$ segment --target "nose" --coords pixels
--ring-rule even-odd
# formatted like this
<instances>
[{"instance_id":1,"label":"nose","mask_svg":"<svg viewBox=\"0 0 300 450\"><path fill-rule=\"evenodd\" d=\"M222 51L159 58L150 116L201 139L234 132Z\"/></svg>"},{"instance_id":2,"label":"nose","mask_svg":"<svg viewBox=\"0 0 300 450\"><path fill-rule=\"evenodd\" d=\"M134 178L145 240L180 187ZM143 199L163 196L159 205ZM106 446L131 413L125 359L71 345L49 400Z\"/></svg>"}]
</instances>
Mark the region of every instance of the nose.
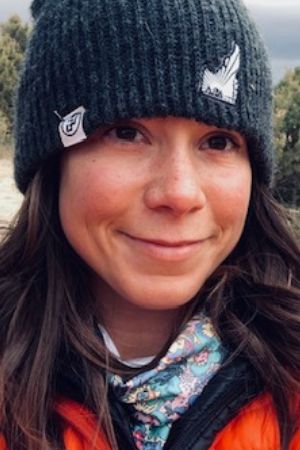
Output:
<instances>
[{"instance_id":1,"label":"nose","mask_svg":"<svg viewBox=\"0 0 300 450\"><path fill-rule=\"evenodd\" d=\"M172 155L161 159L155 168L150 182L145 191L145 203L148 208L168 212L175 216L181 216L198 210L203 208L206 202L206 198L201 181L201 175L199 171L199 166L195 160L185 148L178 151L174 151Z\"/></svg>"}]
</instances>

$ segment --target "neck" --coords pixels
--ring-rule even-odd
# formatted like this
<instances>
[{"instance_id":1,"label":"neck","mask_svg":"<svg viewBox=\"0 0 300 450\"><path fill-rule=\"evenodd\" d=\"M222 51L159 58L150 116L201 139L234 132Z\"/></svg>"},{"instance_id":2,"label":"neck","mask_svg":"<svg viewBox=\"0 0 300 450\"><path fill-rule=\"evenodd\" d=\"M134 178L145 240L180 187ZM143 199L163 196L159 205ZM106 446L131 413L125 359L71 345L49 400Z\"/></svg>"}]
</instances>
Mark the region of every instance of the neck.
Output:
<instances>
[{"instance_id":1,"label":"neck","mask_svg":"<svg viewBox=\"0 0 300 450\"><path fill-rule=\"evenodd\" d=\"M142 357L153 356L159 353L165 345L173 332L178 322L179 310L151 310L143 309L126 300L101 283L101 290L99 285L96 288L96 296L99 300L96 305L96 316L99 321L107 331L115 344L122 359L125 360Z\"/></svg>"}]
</instances>

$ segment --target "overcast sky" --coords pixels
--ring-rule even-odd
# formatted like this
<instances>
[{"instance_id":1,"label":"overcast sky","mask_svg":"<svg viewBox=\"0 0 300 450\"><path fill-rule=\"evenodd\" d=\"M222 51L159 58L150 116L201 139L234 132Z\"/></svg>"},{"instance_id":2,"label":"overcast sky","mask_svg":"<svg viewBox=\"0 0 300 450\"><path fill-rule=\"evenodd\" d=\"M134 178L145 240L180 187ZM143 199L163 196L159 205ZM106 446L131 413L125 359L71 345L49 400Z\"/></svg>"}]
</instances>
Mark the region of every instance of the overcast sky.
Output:
<instances>
[{"instance_id":1,"label":"overcast sky","mask_svg":"<svg viewBox=\"0 0 300 450\"><path fill-rule=\"evenodd\" d=\"M300 0L244 0L255 18L261 33L264 37L267 43L272 59L274 81L278 81L283 75L286 70L300 64ZM25 20L29 20L29 6L32 0L0 0L0 21L5 21L12 13L17 13Z\"/></svg>"}]
</instances>

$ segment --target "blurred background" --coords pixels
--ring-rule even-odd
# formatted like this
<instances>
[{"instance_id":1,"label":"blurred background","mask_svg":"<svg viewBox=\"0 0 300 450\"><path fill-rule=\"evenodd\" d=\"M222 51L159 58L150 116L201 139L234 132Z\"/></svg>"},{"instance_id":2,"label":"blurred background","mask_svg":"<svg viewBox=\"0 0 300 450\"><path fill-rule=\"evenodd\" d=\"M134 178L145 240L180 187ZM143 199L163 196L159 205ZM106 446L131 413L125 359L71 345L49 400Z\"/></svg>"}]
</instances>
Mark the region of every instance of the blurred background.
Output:
<instances>
[{"instance_id":1,"label":"blurred background","mask_svg":"<svg viewBox=\"0 0 300 450\"><path fill-rule=\"evenodd\" d=\"M272 61L274 81L275 83L279 81L287 70L300 65L300 0L243 0L248 7L267 43ZM0 0L0 22L8 20L11 15L18 14L22 20L26 22L30 20L30 8L31 0Z\"/></svg>"},{"instance_id":2,"label":"blurred background","mask_svg":"<svg viewBox=\"0 0 300 450\"><path fill-rule=\"evenodd\" d=\"M254 18L265 41L271 58L274 89L274 115L275 145L277 157L277 168L275 180L275 194L291 211L296 218L300 207L300 0L243 0ZM27 39L30 32L31 22L29 9L32 0L0 0L0 207L0 225L6 210L8 219L13 215L21 198L15 189L12 177L12 158L13 152L12 129L12 112L13 96L24 54Z\"/></svg>"}]
</instances>

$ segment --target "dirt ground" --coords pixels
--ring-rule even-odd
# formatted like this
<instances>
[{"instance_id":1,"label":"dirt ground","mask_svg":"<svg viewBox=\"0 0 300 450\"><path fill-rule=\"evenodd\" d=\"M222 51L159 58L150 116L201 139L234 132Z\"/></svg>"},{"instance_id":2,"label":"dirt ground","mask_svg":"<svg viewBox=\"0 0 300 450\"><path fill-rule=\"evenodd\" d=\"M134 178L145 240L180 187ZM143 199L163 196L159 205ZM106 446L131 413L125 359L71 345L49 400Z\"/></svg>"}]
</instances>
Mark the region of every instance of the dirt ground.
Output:
<instances>
[{"instance_id":1,"label":"dirt ground","mask_svg":"<svg viewBox=\"0 0 300 450\"><path fill-rule=\"evenodd\" d=\"M17 211L22 201L23 196L19 192L16 187L14 183L13 174L13 165L11 160L7 159L0 159L0 226L9 223Z\"/></svg>"}]
</instances>

